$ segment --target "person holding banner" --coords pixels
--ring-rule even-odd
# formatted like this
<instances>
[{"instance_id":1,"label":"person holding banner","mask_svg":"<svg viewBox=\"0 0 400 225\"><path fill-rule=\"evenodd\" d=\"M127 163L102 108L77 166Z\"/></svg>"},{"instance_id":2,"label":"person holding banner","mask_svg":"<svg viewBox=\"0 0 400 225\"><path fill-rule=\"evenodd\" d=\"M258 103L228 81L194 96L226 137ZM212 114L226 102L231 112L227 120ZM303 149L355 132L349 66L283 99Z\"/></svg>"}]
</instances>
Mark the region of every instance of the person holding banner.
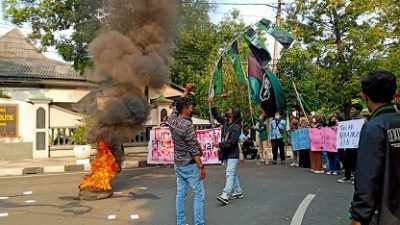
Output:
<instances>
[{"instance_id":1,"label":"person holding banner","mask_svg":"<svg viewBox=\"0 0 400 225\"><path fill-rule=\"evenodd\" d=\"M299 128L299 119L297 117L293 117L290 121L290 126L289 137L291 137L291 134ZM294 151L292 147L293 159L293 163L289 165L298 167L299 165L299 155L298 151Z\"/></svg>"},{"instance_id":2,"label":"person holding banner","mask_svg":"<svg viewBox=\"0 0 400 225\"><path fill-rule=\"evenodd\" d=\"M286 121L282 119L281 120L281 115L280 111L275 113L275 117L271 122L270 127L270 131L269 136L272 146L273 162L272 162L274 165L277 164L278 150L279 149L281 164L285 163L286 156L284 147L284 143L283 139L285 131L286 125Z\"/></svg>"},{"instance_id":3,"label":"person holding banner","mask_svg":"<svg viewBox=\"0 0 400 225\"><path fill-rule=\"evenodd\" d=\"M298 153L299 155L299 167L308 168L310 168L310 150L309 148L307 149L303 149ZM305 117L301 117L299 120L299 129L306 129L310 127L308 119ZM310 147L309 145L308 147Z\"/></svg>"},{"instance_id":4,"label":"person holding banner","mask_svg":"<svg viewBox=\"0 0 400 225\"><path fill-rule=\"evenodd\" d=\"M221 138L222 138L221 142L213 144L215 147L219 148L222 153L222 160L224 161L224 165L226 165L226 179L225 186L221 195L216 199L225 205L228 205L230 199L238 199L244 197L242 189L240 186L239 178L237 172L237 168L239 161L239 139L241 132L241 114L239 109L234 107L229 108L225 114L225 118L221 116L218 111L215 107L215 103L211 95L208 100L209 100L213 117L221 124L223 125Z\"/></svg>"},{"instance_id":5,"label":"person holding banner","mask_svg":"<svg viewBox=\"0 0 400 225\"><path fill-rule=\"evenodd\" d=\"M329 171L325 174L330 175L339 175L340 173L340 166L339 153L337 152L327 152L327 154L329 162ZM334 128L338 126L338 120L336 116L332 116L329 118L328 127Z\"/></svg>"},{"instance_id":6,"label":"person holding banner","mask_svg":"<svg viewBox=\"0 0 400 225\"><path fill-rule=\"evenodd\" d=\"M310 162L311 172L318 174L323 174L324 172L322 158L323 152L319 150L313 151L311 148L310 155ZM326 126L326 124L321 116L315 115L312 119L312 127L315 128L321 128Z\"/></svg>"},{"instance_id":7,"label":"person holding banner","mask_svg":"<svg viewBox=\"0 0 400 225\"><path fill-rule=\"evenodd\" d=\"M187 97L187 96L193 88L193 85L187 84L184 93L181 98L177 99L172 113L171 114L168 119L174 145L174 167L177 179L176 208L177 225L186 225L185 202L188 186L192 187L194 194L194 203L193 208L195 225L204 225L203 213L205 197L205 192L202 180L206 178L206 173L201 159L202 153L201 145L199 144L191 118L193 110L193 101Z\"/></svg>"},{"instance_id":8,"label":"person holding banner","mask_svg":"<svg viewBox=\"0 0 400 225\"><path fill-rule=\"evenodd\" d=\"M355 181L352 181L352 177L354 180L354 173L356 166L358 150L357 148L346 148L348 149L341 150L341 151L343 155L343 163L345 171L345 176L337 181L340 183L350 183ZM351 105L351 120L357 120L361 119L366 120L366 117L362 116L361 113L363 109L362 105L358 103Z\"/></svg>"},{"instance_id":9,"label":"person holding banner","mask_svg":"<svg viewBox=\"0 0 400 225\"><path fill-rule=\"evenodd\" d=\"M359 145L359 150L355 174L355 191L349 213L349 217L351 221L350 225L400 225L400 208L399 206L400 198L400 116L391 103L397 88L396 79L395 75L388 71L372 71L361 81L361 96L365 101L368 108L372 113L368 123L364 124L361 133Z\"/></svg>"}]
</instances>

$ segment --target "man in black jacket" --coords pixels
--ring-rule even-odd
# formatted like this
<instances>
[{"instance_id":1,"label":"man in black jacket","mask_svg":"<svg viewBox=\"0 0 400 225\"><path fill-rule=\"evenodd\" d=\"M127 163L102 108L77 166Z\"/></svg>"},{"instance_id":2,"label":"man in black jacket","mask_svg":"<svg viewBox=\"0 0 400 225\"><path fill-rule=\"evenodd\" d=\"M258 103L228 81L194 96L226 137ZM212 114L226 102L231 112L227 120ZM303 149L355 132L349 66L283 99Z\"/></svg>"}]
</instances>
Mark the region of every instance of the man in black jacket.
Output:
<instances>
[{"instance_id":1,"label":"man in black jacket","mask_svg":"<svg viewBox=\"0 0 400 225\"><path fill-rule=\"evenodd\" d=\"M223 125L221 138L220 142L215 143L214 146L218 148L222 151L222 159L226 167L226 181L225 186L221 195L217 197L218 201L227 206L230 198L235 199L243 198L243 192L240 185L239 178L237 172L237 164L238 166L240 152L239 147L239 137L241 133L241 118L240 109L233 107L228 109L223 118L215 107L215 104L213 98L209 97L213 117L221 124Z\"/></svg>"},{"instance_id":2,"label":"man in black jacket","mask_svg":"<svg viewBox=\"0 0 400 225\"><path fill-rule=\"evenodd\" d=\"M387 71L375 71L370 73L362 82L362 90L361 95L365 100L369 109L372 113L368 123L365 124L361 132L358 157L355 175L355 191L350 210L350 216L352 220L351 225L400 225L400 118L400 114L396 112L394 107L391 103L396 90L396 77L391 73Z\"/></svg>"}]
</instances>

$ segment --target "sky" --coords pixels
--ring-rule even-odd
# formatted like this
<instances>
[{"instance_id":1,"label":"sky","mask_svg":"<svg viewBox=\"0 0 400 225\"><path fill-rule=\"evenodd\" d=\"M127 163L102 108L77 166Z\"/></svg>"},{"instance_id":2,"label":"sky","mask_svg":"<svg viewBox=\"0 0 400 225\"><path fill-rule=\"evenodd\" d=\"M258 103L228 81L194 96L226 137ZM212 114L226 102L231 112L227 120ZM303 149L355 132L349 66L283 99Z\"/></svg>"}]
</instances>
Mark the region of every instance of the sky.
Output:
<instances>
[{"instance_id":1,"label":"sky","mask_svg":"<svg viewBox=\"0 0 400 225\"><path fill-rule=\"evenodd\" d=\"M270 4L276 6L277 4L277 0L212 0L210 1L217 4L216 10L210 13L210 17L213 23L217 23L222 20L225 14L229 13L233 8L239 9L241 17L246 24L250 25L255 23L261 19L265 18L275 22L276 13L276 9L269 7L265 5L219 5L219 3L250 4ZM1 3L0 6L0 36L4 34L16 26L4 20L2 14ZM55 48L49 48L48 52L44 53L47 57L58 60L62 60L60 56L56 52ZM274 42L272 38L267 38L267 45L272 55L273 53L273 46ZM22 33L26 35L30 33L30 29L28 25L19 28ZM68 32L64 32L64 34L68 34Z\"/></svg>"}]
</instances>

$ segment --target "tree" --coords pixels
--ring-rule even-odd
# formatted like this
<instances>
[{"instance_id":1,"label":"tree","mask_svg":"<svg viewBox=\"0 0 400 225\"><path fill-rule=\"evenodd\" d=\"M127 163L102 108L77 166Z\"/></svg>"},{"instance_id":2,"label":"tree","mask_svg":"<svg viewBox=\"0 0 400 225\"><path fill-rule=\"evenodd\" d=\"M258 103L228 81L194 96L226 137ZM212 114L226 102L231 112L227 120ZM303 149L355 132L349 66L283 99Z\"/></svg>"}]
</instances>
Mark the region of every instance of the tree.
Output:
<instances>
[{"instance_id":1,"label":"tree","mask_svg":"<svg viewBox=\"0 0 400 225\"><path fill-rule=\"evenodd\" d=\"M9 96L5 94L1 89L0 91L0 98L11 98Z\"/></svg>"},{"instance_id":2,"label":"tree","mask_svg":"<svg viewBox=\"0 0 400 225\"><path fill-rule=\"evenodd\" d=\"M306 82L311 81L315 84L311 94L307 93L306 95L314 95L322 103L321 108L326 111L343 110L348 118L349 116L351 100L359 97L360 80L368 72L376 68L387 69L394 68L389 61L394 59L394 55L398 55L397 47L393 47L398 40L393 40L394 35L398 35L392 25L388 22L390 17L392 24L399 22L399 14L393 8L398 9L398 2L393 0L382 0L378 1L366 0L339 0L335 1L327 0L321 1L313 0L298 1L288 11L288 15L285 24L293 33L297 39L302 45L298 47L296 51L290 49L284 53L280 67L280 75L284 76L286 72L285 66L298 71L290 71L301 75L305 72L309 79L302 79L298 81L300 87ZM303 59L294 57L298 52L309 58L304 62L309 64L305 67L297 67L282 63L289 61L295 64L301 63ZM388 25L392 29L387 29Z\"/></svg>"},{"instance_id":3,"label":"tree","mask_svg":"<svg viewBox=\"0 0 400 225\"><path fill-rule=\"evenodd\" d=\"M74 68L83 75L87 67L92 65L88 51L88 45L101 29L106 29L111 24L113 28L117 27L123 34L127 23L118 19L118 16L110 12L117 6L109 5L103 6L110 1L104 0L95 0L91 1L79 0L67 0L63 1L57 0L4 0L2 2L5 18L16 24L29 23L32 27L33 32L28 37L34 40L40 40L43 50L54 45L65 61L70 61L74 63ZM182 85L188 82L196 83L196 97L197 106L195 110L196 114L204 117L208 115L208 106L207 99L210 75L221 48L227 48L232 40L246 28L238 10L234 10L230 13L218 24L212 24L208 14L214 9L214 5L210 4L208 0L187 0L180 3L179 7L174 49L174 63L171 67L172 82ZM218 107L224 109L229 105L236 105L248 109L247 88L236 83L231 64L225 59L224 70L225 87L227 91L224 102L219 100ZM126 14L135 16L134 11L128 4L132 4L132 0L122 0L117 2L126 9ZM246 63L247 45L240 43L242 63ZM58 38L53 33L69 30L73 33L69 36ZM231 90L240 90L239 94ZM119 24L114 24L119 20Z\"/></svg>"},{"instance_id":4,"label":"tree","mask_svg":"<svg viewBox=\"0 0 400 225\"><path fill-rule=\"evenodd\" d=\"M32 28L32 32L28 37L33 40L40 40L41 45L43 50L50 46L55 46L57 50L64 60L73 62L76 70L83 73L85 68L90 64L90 59L88 55L88 45L95 36L102 23L101 19L104 14L103 7L105 0L95 0L91 1L79 0L68 0L64 1L54 0L33 0L29 1L19 0L3 0L2 5L5 18L18 25L25 23L29 23ZM65 31L70 29L73 33L69 36L64 36L58 39L54 34L59 31Z\"/></svg>"},{"instance_id":5,"label":"tree","mask_svg":"<svg viewBox=\"0 0 400 225\"><path fill-rule=\"evenodd\" d=\"M208 93L209 83L215 64L218 59L220 53L227 48L228 48L232 41L244 32L246 26L242 19L239 10L235 9L225 15L221 22L216 25L215 30L213 43L210 43L212 50L206 60L207 63L203 74L197 74L190 79L196 80L196 102L195 113L204 117L207 117L209 113L207 97L208 97ZM235 106L241 108L243 120L244 125L249 125L251 121L249 110L249 105L247 85L238 83L231 63L227 57L223 54L223 69L222 67L225 93L220 96L216 96L216 107L223 111L228 109L228 107ZM249 50L245 42L239 38L239 49L241 61L244 69L246 69L247 61L247 56Z\"/></svg>"}]
</instances>

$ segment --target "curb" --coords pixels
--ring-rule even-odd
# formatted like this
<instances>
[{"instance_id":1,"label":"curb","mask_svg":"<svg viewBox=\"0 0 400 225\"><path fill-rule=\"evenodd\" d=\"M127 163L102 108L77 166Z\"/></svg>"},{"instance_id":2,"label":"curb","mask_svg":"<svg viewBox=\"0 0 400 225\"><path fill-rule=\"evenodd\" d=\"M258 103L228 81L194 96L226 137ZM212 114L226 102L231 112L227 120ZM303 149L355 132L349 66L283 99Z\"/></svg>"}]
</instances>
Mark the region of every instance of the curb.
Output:
<instances>
[{"instance_id":1,"label":"curb","mask_svg":"<svg viewBox=\"0 0 400 225\"><path fill-rule=\"evenodd\" d=\"M0 168L0 177L9 176L33 175L38 174L64 173L69 172L73 172L90 171L91 165L87 163L85 164L77 164L57 165L47 166L35 167L31 167L33 166L23 168L21 167L11 168L13 167L7 168ZM122 164L122 169L136 168L147 167L147 162L145 161L124 161Z\"/></svg>"}]
</instances>

